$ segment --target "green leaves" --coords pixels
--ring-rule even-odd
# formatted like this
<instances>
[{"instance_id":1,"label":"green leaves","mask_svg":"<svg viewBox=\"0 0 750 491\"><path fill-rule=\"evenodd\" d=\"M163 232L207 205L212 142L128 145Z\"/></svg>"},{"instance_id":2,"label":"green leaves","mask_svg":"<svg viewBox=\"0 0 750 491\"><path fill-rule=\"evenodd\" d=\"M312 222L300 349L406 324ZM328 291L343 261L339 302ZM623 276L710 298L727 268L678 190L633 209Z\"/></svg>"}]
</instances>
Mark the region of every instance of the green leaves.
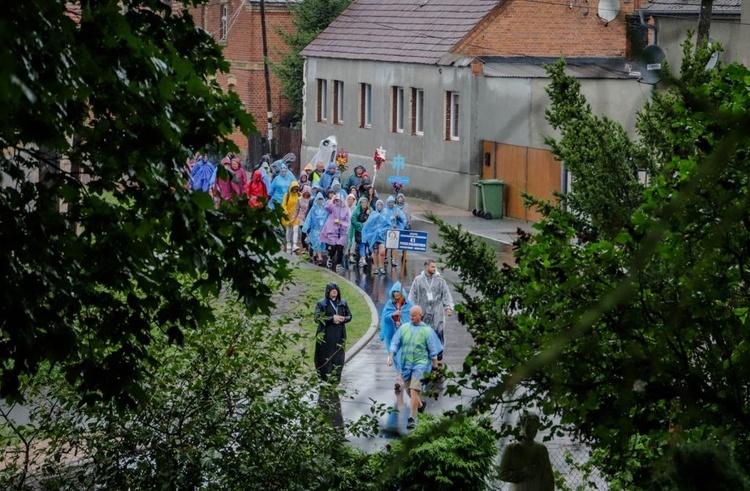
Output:
<instances>
[{"instance_id":1,"label":"green leaves","mask_svg":"<svg viewBox=\"0 0 750 491\"><path fill-rule=\"evenodd\" d=\"M460 376L474 387L485 387L473 410L480 411L501 401L508 410L538 407L554 422L551 432L565 431L594 448L594 465L615 479L628 476L621 484L626 490L647 488L671 442L713 438L729 440L741 466L750 470L750 406L745 395L750 390L747 364L750 333L747 326L750 237L750 146L746 130L750 105L745 79L748 68L735 65L706 73L700 49L667 91L654 93L653 101L638 116L639 143L631 142L618 126L591 113L575 82L564 75L562 61L549 68L551 78L549 120L562 133L559 141L548 139L550 146L574 176L574 192L564 198L565 208L527 198L545 214L533 235L520 235L514 247L516 266L487 268L486 251L460 230L438 221L448 267L459 270L464 303L459 310L476 343ZM649 186L638 183L635 170L648 170Z\"/></svg>"},{"instance_id":2,"label":"green leaves","mask_svg":"<svg viewBox=\"0 0 750 491\"><path fill-rule=\"evenodd\" d=\"M0 171L11 178L0 189L0 338L0 394L5 397L17 396L21 377L48 361L59 364L68 379L92 400L114 397L123 404L132 404L153 362L142 351L154 338L149 326L159 322L174 340L200 325L206 293L231 288L245 301L250 315L270 309L269 277L282 282L288 275L286 263L273 257L277 247L271 230L279 217L242 205L216 210L210 195L185 191L184 161L189 154L208 147L222 153L232 147L228 136L232 131L253 132L252 122L235 94L224 94L213 79L217 71L229 68L217 44L188 17L173 15L170 4L159 1L56 2L32 0L9 6L2 22L12 28L0 31L0 84L1 90L0 143L5 150L0 161ZM196 289L186 278L204 279Z\"/></svg>"}]
</instances>

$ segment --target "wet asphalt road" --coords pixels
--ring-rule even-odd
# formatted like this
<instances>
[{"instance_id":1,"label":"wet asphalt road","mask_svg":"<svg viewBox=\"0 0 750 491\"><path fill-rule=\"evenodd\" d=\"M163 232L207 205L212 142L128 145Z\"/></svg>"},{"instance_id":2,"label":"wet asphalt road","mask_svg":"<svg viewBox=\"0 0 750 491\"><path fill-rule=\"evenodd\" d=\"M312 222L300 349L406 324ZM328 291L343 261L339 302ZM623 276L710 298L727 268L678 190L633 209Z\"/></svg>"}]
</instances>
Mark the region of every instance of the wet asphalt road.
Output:
<instances>
[{"instance_id":1,"label":"wet asphalt road","mask_svg":"<svg viewBox=\"0 0 750 491\"><path fill-rule=\"evenodd\" d=\"M387 351L377 332L370 342L346 364L342 374L342 386L348 396L341 401L342 414L345 421L349 422L371 413L371 409L381 404L390 408L402 408L400 412L392 412L379 420L379 437L373 440L348 436L351 442L367 450L375 449L387 443L388 439L406 433L406 420L408 413L409 398L405 396L398 397L394 390L395 369L386 365ZM440 243L437 227L431 223L415 221L412 229L428 232L428 249L427 253L407 252L406 267L403 273L400 265L387 268L386 275L374 275L368 270L350 268L341 274L367 292L380 312L388 299L388 294L395 281L401 281L408 291L414 278L423 271L425 258L438 258L431 250L432 243ZM471 337L466 330L457 320L455 315L446 318L444 363L452 370L460 369L472 343ZM444 387L436 386L434 391L439 395L428 399L427 413L439 414L446 410L470 403L471 394L465 392L461 397L448 397L442 394ZM488 240L489 245L496 250L499 263L512 261L511 246ZM442 268L438 259L438 269L450 284L459 280L457 273ZM454 303L461 299L454 293Z\"/></svg>"}]
</instances>

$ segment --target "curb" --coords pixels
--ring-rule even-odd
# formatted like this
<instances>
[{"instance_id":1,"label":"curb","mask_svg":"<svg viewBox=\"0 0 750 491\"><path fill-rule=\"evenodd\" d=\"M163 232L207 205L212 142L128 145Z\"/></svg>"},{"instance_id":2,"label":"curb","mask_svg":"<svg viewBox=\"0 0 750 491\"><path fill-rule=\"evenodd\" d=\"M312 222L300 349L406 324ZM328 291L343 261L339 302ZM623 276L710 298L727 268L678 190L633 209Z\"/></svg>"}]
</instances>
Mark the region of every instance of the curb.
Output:
<instances>
[{"instance_id":1,"label":"curb","mask_svg":"<svg viewBox=\"0 0 750 491\"><path fill-rule=\"evenodd\" d=\"M507 241L485 235L475 232L469 231L468 229L464 229L469 233L475 236L480 237L484 239L496 242L507 245L513 245L513 241ZM423 216L418 214L412 214L412 220L415 220L427 223L435 223Z\"/></svg>"}]
</instances>

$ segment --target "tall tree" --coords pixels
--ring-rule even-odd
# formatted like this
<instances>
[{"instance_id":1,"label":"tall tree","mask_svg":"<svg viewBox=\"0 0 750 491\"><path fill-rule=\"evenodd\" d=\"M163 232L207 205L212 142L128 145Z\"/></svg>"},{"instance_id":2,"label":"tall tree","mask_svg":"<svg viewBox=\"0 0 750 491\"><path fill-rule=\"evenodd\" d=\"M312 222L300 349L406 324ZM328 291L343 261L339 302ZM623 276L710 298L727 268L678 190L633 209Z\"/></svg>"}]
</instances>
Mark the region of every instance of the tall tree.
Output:
<instances>
[{"instance_id":1,"label":"tall tree","mask_svg":"<svg viewBox=\"0 0 750 491\"><path fill-rule=\"evenodd\" d=\"M568 199L572 211L528 197L546 215L535 227L539 233L521 236L515 247L516 266L492 267L492 252L465 233L440 224L448 266L460 272L465 303L456 309L476 341L465 364L464 382L482 390L477 409L502 401L513 410L537 405L547 415L553 432L566 430L593 448L594 464L627 489L647 488L662 457L678 444L703 440L728 441L745 471L750 470L750 385L749 282L750 232L750 142L745 129L749 123L748 68L735 64L708 72L703 69L710 53L686 43L682 76L665 93L657 93L639 116L638 128L643 148L636 153L656 158L648 187L638 191L625 177L617 194L601 186L618 185L608 180L591 178L610 169L590 147L627 148L617 130L603 140L595 126L602 124L590 115L565 122L564 115L581 110L580 94L559 63L550 69L552 91L565 87L568 98L553 94L549 118L560 123L561 139L555 147L557 159L580 162L579 176L591 186L579 199ZM623 210L638 202L625 222L620 213L602 227L591 227L595 215L590 205L602 202L593 185ZM593 136L590 142L578 140L570 132ZM612 154L625 166L628 153L621 152ZM634 200L616 201L617 196L635 196ZM566 141L578 141L580 145L562 145Z\"/></svg>"},{"instance_id":2,"label":"tall tree","mask_svg":"<svg viewBox=\"0 0 750 491\"><path fill-rule=\"evenodd\" d=\"M62 368L66 378L91 399L105 398L127 403L141 395L140 380L154 359L147 353L153 325L160 326L160 335L179 342L185 329L198 328L210 314L201 301L201 294L226 289L241 297L251 312L269 310L271 289L268 276L286 274L284 263L272 256L277 247L272 230L274 215L244 206L216 209L208 193L185 191L184 159L198 149L228 150L232 146L227 136L237 127L246 133L255 129L235 94L222 92L213 74L229 70L218 45L187 16L172 10L170 3L159 0L31 0L6 4L0 24L0 135L2 184L0 198L0 395L16 396L22 375L34 373L45 360Z\"/></svg>"},{"instance_id":3,"label":"tall tree","mask_svg":"<svg viewBox=\"0 0 750 491\"><path fill-rule=\"evenodd\" d=\"M282 93L291 103L294 116L301 120L303 114L304 60L299 53L351 4L353 0L301 0L298 2L290 5L293 17L293 24L296 29L292 32L280 32L288 47L288 51L284 52L281 60L272 65L274 72L279 79L282 87Z\"/></svg>"}]
</instances>

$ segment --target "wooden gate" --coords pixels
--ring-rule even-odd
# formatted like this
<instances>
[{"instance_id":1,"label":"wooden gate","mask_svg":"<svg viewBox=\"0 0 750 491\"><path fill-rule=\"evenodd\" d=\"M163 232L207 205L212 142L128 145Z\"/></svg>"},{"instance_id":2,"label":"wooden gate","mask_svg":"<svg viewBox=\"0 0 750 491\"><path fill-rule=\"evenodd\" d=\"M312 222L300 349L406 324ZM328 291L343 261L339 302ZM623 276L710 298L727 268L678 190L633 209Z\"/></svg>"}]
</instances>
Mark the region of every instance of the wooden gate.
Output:
<instances>
[{"instance_id":1,"label":"wooden gate","mask_svg":"<svg viewBox=\"0 0 750 491\"><path fill-rule=\"evenodd\" d=\"M523 200L521 193L525 191L534 196L543 199L553 199L553 191L559 191L561 183L561 164L555 160L550 151L541 149L517 146L488 141L482 141L482 179L499 179L505 182L504 191L504 214L509 217L531 221L537 221L542 217L536 210L527 210L523 205Z\"/></svg>"},{"instance_id":2,"label":"wooden gate","mask_svg":"<svg viewBox=\"0 0 750 491\"><path fill-rule=\"evenodd\" d=\"M301 162L302 130L298 128L282 127L278 128L277 155L280 157L288 153L294 153L297 158L297 160L294 166L297 174L299 174L304 166Z\"/></svg>"}]
</instances>

